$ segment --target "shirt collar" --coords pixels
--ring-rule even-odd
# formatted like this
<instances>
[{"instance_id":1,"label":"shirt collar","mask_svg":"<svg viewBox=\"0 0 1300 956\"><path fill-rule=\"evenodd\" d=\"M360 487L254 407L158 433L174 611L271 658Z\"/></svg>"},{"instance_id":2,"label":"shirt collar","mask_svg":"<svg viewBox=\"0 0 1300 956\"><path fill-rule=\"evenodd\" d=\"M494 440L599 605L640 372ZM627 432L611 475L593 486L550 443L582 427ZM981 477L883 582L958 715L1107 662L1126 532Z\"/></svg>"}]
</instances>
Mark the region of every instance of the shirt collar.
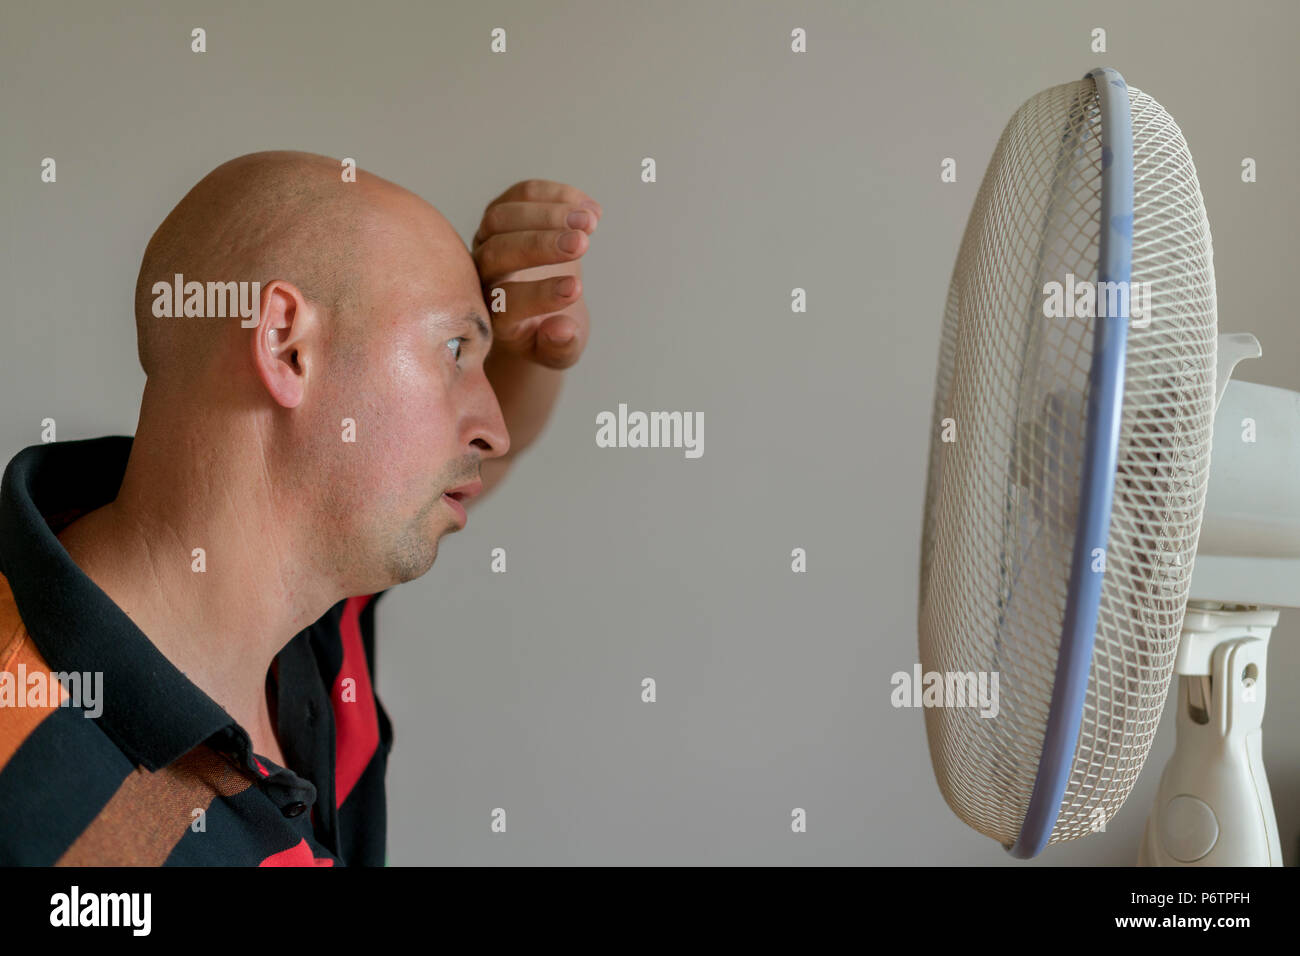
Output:
<instances>
[{"instance_id":1,"label":"shirt collar","mask_svg":"<svg viewBox=\"0 0 1300 956\"><path fill-rule=\"evenodd\" d=\"M133 762L155 772L220 732L224 747L248 756L249 738L231 716L169 661L123 611L74 563L55 535L78 514L93 510L117 498L133 439L127 435L39 445L26 448L10 461L0 485L0 573L6 575L26 630L53 672L102 672L104 705L97 723Z\"/></svg>"}]
</instances>

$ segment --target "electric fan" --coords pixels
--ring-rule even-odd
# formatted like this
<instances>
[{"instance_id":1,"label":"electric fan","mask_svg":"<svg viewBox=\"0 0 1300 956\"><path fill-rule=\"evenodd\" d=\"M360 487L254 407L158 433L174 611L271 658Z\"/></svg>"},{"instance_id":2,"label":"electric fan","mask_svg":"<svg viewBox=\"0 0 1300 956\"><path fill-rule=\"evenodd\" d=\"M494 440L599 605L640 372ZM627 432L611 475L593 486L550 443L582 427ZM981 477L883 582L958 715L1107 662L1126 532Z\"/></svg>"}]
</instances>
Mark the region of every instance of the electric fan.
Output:
<instances>
[{"instance_id":1,"label":"electric fan","mask_svg":"<svg viewBox=\"0 0 1300 956\"><path fill-rule=\"evenodd\" d=\"M932 764L945 801L961 819L1020 858L1034 857L1047 846L1104 830L1131 792L1155 735L1174 672L1180 674L1178 742L1149 821L1139 862L1157 864L1281 864L1280 846L1258 744L1264 697L1264 650L1279 607L1300 604L1300 394L1227 381L1236 360L1260 352L1253 335L1218 336L1210 233L1196 172L1181 131L1165 109L1110 68L1032 96L1014 115L998 141L968 220L950 285L941 335L922 535L918 620L920 659L927 681L947 688L924 708ZM997 707L964 707L959 690L981 675L996 675ZM1271 430L1251 446L1233 430L1251 416ZM1216 432L1216 404L1233 408ZM1203 567L1194 570L1200 537Z\"/></svg>"}]
</instances>

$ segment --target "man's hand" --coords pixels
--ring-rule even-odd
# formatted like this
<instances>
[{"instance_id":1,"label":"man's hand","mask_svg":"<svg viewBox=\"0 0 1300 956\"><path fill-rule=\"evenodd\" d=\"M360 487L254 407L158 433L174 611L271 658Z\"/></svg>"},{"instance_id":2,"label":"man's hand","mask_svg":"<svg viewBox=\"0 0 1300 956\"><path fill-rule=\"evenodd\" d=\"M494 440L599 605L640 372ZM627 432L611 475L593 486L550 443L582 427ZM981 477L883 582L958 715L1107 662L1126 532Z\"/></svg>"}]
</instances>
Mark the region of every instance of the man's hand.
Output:
<instances>
[{"instance_id":1,"label":"man's hand","mask_svg":"<svg viewBox=\"0 0 1300 956\"><path fill-rule=\"evenodd\" d=\"M497 396L512 442L508 456L483 461L484 494L499 481L515 457L538 437L550 415L562 383L561 371L577 363L589 337L589 317L583 295L581 260L603 211L598 203L577 188L548 180L530 179L515 184L489 203L471 246L493 327L494 343L484 368ZM504 293L504 311L495 311L500 295Z\"/></svg>"},{"instance_id":2,"label":"man's hand","mask_svg":"<svg viewBox=\"0 0 1300 956\"><path fill-rule=\"evenodd\" d=\"M579 189L556 182L534 179L517 183L488 204L471 248L490 311L494 306L495 289L504 290L506 311L491 313L494 327L494 356L499 350L557 370L575 365L584 348L590 327L582 296L581 261L602 212L600 205Z\"/></svg>"}]
</instances>

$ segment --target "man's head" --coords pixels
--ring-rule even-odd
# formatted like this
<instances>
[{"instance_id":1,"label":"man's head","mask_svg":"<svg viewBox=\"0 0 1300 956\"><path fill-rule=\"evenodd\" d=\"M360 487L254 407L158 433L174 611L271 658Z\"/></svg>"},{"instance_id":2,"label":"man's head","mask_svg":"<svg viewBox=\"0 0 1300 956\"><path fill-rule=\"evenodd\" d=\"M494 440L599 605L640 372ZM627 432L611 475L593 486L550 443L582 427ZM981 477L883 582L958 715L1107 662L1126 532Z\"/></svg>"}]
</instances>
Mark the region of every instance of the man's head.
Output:
<instances>
[{"instance_id":1,"label":"man's head","mask_svg":"<svg viewBox=\"0 0 1300 956\"><path fill-rule=\"evenodd\" d=\"M137 350L148 380L137 440L152 429L174 429L181 420L199 433L172 437L179 447L232 457L272 493L277 511L309 553L304 556L344 594L366 593L417 577L433 565L439 537L459 525L442 493L478 479L480 460L506 454L509 438L483 365L490 343L490 324L474 262L454 229L432 206L403 188L358 169L355 182L344 181L338 161L306 153L274 152L246 155L220 166L197 184L165 219L146 249L136 289ZM172 283L178 273L185 283L260 283L254 328L243 328L239 317L184 317L177 302L176 317L155 315L155 283Z\"/></svg>"}]
</instances>

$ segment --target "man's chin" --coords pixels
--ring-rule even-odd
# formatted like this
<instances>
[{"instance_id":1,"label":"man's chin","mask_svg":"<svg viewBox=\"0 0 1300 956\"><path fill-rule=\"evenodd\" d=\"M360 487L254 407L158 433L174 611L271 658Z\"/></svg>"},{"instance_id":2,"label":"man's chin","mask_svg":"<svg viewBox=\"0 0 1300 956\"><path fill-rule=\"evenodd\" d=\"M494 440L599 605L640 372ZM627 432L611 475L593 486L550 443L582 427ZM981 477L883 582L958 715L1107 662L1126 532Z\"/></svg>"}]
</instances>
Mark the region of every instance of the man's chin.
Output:
<instances>
[{"instance_id":1,"label":"man's chin","mask_svg":"<svg viewBox=\"0 0 1300 956\"><path fill-rule=\"evenodd\" d=\"M432 568L437 558L439 539L442 531L427 536L408 538L394 551L390 554L388 565L389 576L395 585L421 577Z\"/></svg>"}]
</instances>

